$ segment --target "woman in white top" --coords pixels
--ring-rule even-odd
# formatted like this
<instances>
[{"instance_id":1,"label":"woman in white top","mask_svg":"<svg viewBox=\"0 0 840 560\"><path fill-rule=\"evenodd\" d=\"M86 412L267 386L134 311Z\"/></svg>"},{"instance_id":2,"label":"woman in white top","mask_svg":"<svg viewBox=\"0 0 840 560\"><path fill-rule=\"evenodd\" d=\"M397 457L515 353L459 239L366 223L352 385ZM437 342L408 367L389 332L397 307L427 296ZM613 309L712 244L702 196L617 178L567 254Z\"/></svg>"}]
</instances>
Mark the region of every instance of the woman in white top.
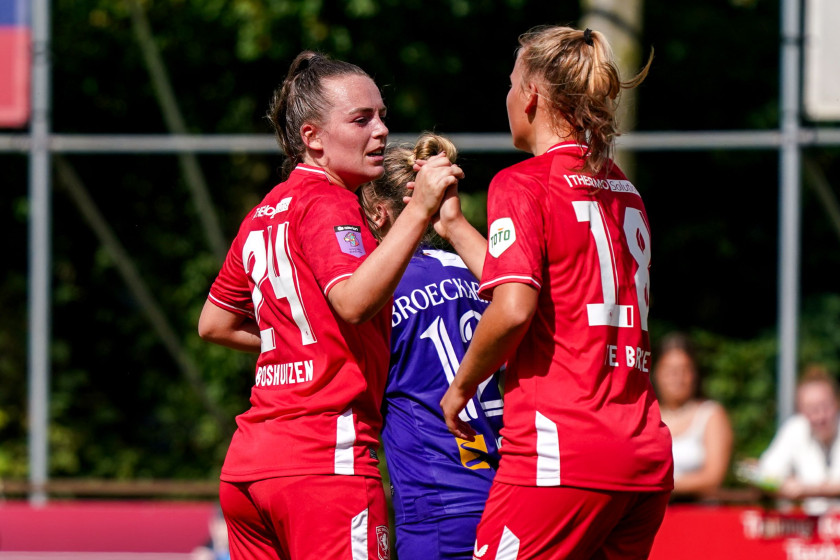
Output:
<instances>
[{"instance_id":1,"label":"woman in white top","mask_svg":"<svg viewBox=\"0 0 840 560\"><path fill-rule=\"evenodd\" d=\"M705 399L700 396L700 379L691 340L683 333L672 333L663 338L653 372L653 380L658 396L663 420L672 432L675 486L672 496L677 498L709 496L720 488L729 466L733 443L733 433L726 410L716 401Z\"/></svg>"}]
</instances>

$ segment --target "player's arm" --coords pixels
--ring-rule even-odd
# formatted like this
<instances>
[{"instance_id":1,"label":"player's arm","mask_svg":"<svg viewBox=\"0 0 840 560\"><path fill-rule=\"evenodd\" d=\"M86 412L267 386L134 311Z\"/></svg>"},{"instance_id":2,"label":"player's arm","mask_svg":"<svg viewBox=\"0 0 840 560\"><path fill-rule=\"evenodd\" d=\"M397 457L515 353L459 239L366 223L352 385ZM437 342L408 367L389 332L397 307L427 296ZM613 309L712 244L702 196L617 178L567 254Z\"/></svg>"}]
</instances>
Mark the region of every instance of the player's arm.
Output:
<instances>
[{"instance_id":1,"label":"player's arm","mask_svg":"<svg viewBox=\"0 0 840 560\"><path fill-rule=\"evenodd\" d=\"M807 484L794 477L790 477L782 483L777 492L778 497L796 500L812 497L824 497L835 498L840 496L840 482L829 481L815 484Z\"/></svg>"},{"instance_id":2,"label":"player's arm","mask_svg":"<svg viewBox=\"0 0 840 560\"><path fill-rule=\"evenodd\" d=\"M487 249L487 241L481 233L466 219L461 210L460 202L456 188L448 190L441 205L438 218L434 222L435 231L448 241L464 262L472 274L477 278L481 278L483 271L484 261Z\"/></svg>"},{"instance_id":3,"label":"player's arm","mask_svg":"<svg viewBox=\"0 0 840 560\"><path fill-rule=\"evenodd\" d=\"M457 373L441 402L441 406L447 426L454 435L463 439L472 440L475 432L467 423L460 420L458 416L475 393L479 384L498 370L519 345L527 330L537 308L539 292L531 285L519 283L505 283L496 287L493 292L493 299L479 321L472 341Z\"/></svg>"},{"instance_id":4,"label":"player's arm","mask_svg":"<svg viewBox=\"0 0 840 560\"><path fill-rule=\"evenodd\" d=\"M351 324L357 324L372 318L391 298L409 262L425 232L430 219L438 210L441 200L448 188L456 184L463 173L458 166L452 165L444 154L432 157L418 174L414 194L381 243L353 273L349 278L336 284L328 293L329 302L340 317Z\"/></svg>"},{"instance_id":5,"label":"player's arm","mask_svg":"<svg viewBox=\"0 0 840 560\"><path fill-rule=\"evenodd\" d=\"M214 304L208 299L203 307L198 324L198 334L204 340L241 351L257 353L261 352L261 342L258 324L251 318L225 310Z\"/></svg>"}]
</instances>

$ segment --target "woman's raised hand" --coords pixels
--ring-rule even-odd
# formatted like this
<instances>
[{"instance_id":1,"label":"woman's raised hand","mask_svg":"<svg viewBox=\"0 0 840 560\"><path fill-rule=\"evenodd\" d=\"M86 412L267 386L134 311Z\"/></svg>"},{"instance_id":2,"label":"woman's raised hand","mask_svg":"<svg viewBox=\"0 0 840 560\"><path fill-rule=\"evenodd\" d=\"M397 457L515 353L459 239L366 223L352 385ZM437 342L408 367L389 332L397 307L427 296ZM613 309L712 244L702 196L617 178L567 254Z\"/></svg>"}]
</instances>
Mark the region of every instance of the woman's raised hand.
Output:
<instances>
[{"instance_id":1,"label":"woman's raised hand","mask_svg":"<svg viewBox=\"0 0 840 560\"><path fill-rule=\"evenodd\" d=\"M464 177L464 172L458 165L452 164L444 153L440 153L424 161L418 161L414 168L419 169L415 181L407 186L413 190L413 194L407 201L408 207L413 206L424 211L427 218L431 218L437 213L448 190L457 186L458 180Z\"/></svg>"},{"instance_id":2,"label":"woman's raised hand","mask_svg":"<svg viewBox=\"0 0 840 560\"><path fill-rule=\"evenodd\" d=\"M457 184L448 188L443 198L437 215L433 220L434 229L438 235L449 241L454 228L462 224L466 219L462 212L460 199L458 193Z\"/></svg>"}]
</instances>

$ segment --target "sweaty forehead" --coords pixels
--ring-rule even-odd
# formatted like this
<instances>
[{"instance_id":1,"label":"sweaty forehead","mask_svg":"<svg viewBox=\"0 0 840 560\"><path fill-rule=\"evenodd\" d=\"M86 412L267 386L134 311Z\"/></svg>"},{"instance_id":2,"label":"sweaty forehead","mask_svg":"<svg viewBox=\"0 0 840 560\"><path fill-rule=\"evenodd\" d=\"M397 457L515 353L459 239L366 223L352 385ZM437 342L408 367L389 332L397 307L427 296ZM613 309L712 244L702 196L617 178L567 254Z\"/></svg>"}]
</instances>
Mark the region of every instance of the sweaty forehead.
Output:
<instances>
[{"instance_id":1,"label":"sweaty forehead","mask_svg":"<svg viewBox=\"0 0 840 560\"><path fill-rule=\"evenodd\" d=\"M341 113L348 113L366 111L378 112L385 108L378 88L370 77L358 75L344 75L325 79L324 84L324 91L333 109Z\"/></svg>"}]
</instances>

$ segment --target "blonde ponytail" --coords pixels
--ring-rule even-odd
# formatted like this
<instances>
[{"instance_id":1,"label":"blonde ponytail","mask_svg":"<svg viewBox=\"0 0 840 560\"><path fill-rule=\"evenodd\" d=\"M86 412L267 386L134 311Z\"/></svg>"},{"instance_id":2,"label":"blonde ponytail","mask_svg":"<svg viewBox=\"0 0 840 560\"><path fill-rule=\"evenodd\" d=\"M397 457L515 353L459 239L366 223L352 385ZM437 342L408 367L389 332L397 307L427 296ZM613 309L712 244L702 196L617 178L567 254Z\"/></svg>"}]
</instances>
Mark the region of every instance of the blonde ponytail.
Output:
<instances>
[{"instance_id":1,"label":"blonde ponytail","mask_svg":"<svg viewBox=\"0 0 840 560\"><path fill-rule=\"evenodd\" d=\"M602 33L588 29L582 31L568 27L544 26L532 29L520 36L520 58L523 70L523 81L540 83L548 103L554 128L558 132L568 125L577 142L588 147L583 164L583 171L598 175L611 160L616 138L620 133L615 119L615 112L620 90L637 87L646 77L651 65L653 53L640 73L626 83L621 81L611 47Z\"/></svg>"}]
</instances>

